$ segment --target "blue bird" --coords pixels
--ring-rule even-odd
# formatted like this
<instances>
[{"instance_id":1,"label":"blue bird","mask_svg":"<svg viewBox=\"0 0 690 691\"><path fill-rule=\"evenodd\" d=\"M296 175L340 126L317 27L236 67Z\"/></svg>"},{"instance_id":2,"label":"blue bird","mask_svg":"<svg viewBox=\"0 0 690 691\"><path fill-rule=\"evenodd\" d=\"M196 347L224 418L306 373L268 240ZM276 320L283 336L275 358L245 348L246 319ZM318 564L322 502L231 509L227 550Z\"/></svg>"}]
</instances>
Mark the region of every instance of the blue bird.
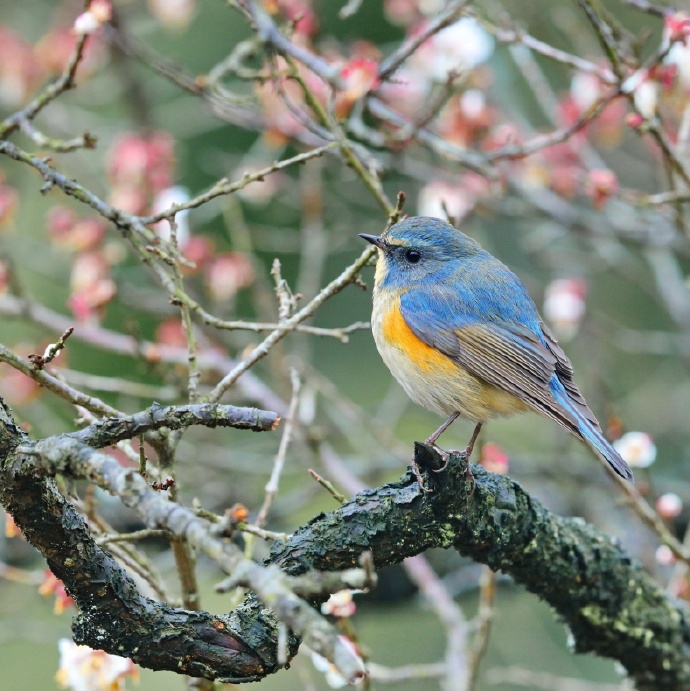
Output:
<instances>
[{"instance_id":1,"label":"blue bird","mask_svg":"<svg viewBox=\"0 0 690 691\"><path fill-rule=\"evenodd\" d=\"M448 419L426 441L431 445L459 415L477 423L465 453L468 458L483 423L490 419L533 410L557 422L603 457L618 475L631 481L633 475L627 464L604 436L599 424L574 382L572 365L550 330L543 322L532 299L519 278L472 239L439 218L410 217L394 225L381 236L359 235L379 249L373 296L372 330L381 358L413 401Z\"/></svg>"}]
</instances>

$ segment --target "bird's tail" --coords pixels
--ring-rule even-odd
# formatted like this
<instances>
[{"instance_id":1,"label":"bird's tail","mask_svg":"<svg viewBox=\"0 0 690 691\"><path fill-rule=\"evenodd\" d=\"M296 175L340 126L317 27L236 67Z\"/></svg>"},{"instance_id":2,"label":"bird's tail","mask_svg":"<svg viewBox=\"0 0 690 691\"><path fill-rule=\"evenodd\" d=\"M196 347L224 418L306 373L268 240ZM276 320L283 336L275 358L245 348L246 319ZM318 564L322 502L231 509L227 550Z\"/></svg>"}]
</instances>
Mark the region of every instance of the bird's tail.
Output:
<instances>
[{"instance_id":1,"label":"bird's tail","mask_svg":"<svg viewBox=\"0 0 690 691\"><path fill-rule=\"evenodd\" d=\"M626 462L604 436L602 431L593 415L582 399L583 405L579 405L570 398L565 390L553 391L556 398L562 406L571 413L577 426L577 430L571 430L584 441L599 455L604 458L615 472L624 479L633 481L633 473Z\"/></svg>"}]
</instances>

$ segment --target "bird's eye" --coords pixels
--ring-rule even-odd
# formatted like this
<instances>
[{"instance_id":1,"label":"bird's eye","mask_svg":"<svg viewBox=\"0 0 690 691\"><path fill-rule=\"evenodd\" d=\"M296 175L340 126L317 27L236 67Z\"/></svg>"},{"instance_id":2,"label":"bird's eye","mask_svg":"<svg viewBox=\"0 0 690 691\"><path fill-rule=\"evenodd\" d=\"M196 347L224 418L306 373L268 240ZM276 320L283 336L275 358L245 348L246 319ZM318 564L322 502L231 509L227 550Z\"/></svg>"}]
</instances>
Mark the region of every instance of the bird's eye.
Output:
<instances>
[{"instance_id":1,"label":"bird's eye","mask_svg":"<svg viewBox=\"0 0 690 691\"><path fill-rule=\"evenodd\" d=\"M421 258L421 255L419 251L412 249L410 249L405 252L405 259L410 263L414 264L419 262Z\"/></svg>"}]
</instances>

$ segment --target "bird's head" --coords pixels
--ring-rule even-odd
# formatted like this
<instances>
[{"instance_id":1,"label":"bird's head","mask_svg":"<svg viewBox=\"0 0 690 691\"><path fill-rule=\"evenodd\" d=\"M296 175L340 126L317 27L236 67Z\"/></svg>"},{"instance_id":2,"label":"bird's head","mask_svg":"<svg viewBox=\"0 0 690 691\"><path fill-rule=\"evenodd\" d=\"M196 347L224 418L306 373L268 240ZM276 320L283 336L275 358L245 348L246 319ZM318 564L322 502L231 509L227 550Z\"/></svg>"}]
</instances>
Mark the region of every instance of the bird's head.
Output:
<instances>
[{"instance_id":1,"label":"bird's head","mask_svg":"<svg viewBox=\"0 0 690 691\"><path fill-rule=\"evenodd\" d=\"M475 241L443 220L430 217L410 217L394 225L381 236L360 234L361 237L377 247L379 251L379 261L377 266L376 285L394 288L402 288L427 281L444 280L461 266L464 261L485 254L480 245Z\"/></svg>"}]
</instances>

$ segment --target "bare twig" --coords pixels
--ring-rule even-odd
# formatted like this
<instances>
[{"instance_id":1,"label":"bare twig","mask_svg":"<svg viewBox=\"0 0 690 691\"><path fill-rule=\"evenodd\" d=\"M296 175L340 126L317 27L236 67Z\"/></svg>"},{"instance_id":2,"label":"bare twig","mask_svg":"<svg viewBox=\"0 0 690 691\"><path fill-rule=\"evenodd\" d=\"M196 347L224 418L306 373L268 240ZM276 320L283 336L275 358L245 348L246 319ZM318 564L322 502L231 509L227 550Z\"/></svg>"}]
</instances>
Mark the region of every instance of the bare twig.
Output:
<instances>
[{"instance_id":1,"label":"bare twig","mask_svg":"<svg viewBox=\"0 0 690 691\"><path fill-rule=\"evenodd\" d=\"M266 523L271 505L278 491L280 478L283 469L288 448L291 442L295 426L301 386L301 380L298 373L295 369L291 369L290 376L292 387L292 395L285 425L277 454L275 458L272 473L265 487L265 497L256 520L258 527L263 528Z\"/></svg>"}]
</instances>

